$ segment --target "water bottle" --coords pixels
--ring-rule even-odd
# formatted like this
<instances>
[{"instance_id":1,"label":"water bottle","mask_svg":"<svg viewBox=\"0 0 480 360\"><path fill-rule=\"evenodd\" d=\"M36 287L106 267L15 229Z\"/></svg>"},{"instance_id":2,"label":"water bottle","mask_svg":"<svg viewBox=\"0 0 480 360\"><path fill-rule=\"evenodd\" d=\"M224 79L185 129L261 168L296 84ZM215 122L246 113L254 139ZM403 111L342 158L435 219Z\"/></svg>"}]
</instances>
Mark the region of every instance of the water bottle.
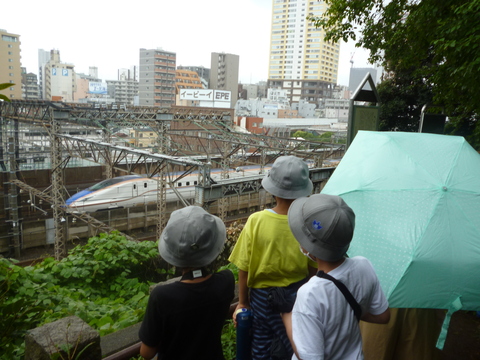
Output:
<instances>
[{"instance_id":1,"label":"water bottle","mask_svg":"<svg viewBox=\"0 0 480 360\"><path fill-rule=\"evenodd\" d=\"M242 308L242 309L237 310L236 315L237 326L236 331L236 360L251 360L251 343L253 318L251 309Z\"/></svg>"}]
</instances>

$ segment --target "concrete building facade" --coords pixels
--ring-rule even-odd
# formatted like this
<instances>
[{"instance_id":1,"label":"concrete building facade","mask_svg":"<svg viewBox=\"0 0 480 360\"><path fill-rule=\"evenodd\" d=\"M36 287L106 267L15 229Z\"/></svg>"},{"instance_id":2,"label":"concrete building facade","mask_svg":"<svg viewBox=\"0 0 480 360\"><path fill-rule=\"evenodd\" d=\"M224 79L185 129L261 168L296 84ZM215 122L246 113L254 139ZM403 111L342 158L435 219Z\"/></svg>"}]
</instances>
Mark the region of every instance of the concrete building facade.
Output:
<instances>
[{"instance_id":1,"label":"concrete building facade","mask_svg":"<svg viewBox=\"0 0 480 360\"><path fill-rule=\"evenodd\" d=\"M175 83L177 95L181 89L203 89L201 81L198 75L195 71L181 69L177 69L176 72Z\"/></svg>"},{"instance_id":2,"label":"concrete building facade","mask_svg":"<svg viewBox=\"0 0 480 360\"><path fill-rule=\"evenodd\" d=\"M133 80L138 81L138 66L132 65L129 69L125 68L118 69L118 73L117 80Z\"/></svg>"},{"instance_id":3,"label":"concrete building facade","mask_svg":"<svg viewBox=\"0 0 480 360\"><path fill-rule=\"evenodd\" d=\"M89 86L90 82L102 82L98 77L98 69L95 67L89 67L89 74L79 73L76 74L76 83L77 87L74 96L74 101L89 102L83 99L88 99L94 97L96 97L89 93Z\"/></svg>"},{"instance_id":4,"label":"concrete building facade","mask_svg":"<svg viewBox=\"0 0 480 360\"><path fill-rule=\"evenodd\" d=\"M338 119L339 122L348 122L348 118L349 110L350 100L346 99L325 99L325 118L333 118Z\"/></svg>"},{"instance_id":5,"label":"concrete building facade","mask_svg":"<svg viewBox=\"0 0 480 360\"><path fill-rule=\"evenodd\" d=\"M324 33L305 18L309 15L320 16L326 10L327 6L324 1L310 0L273 0L272 13L269 68L268 77L268 87L286 89L291 103L297 102L301 99L319 105L322 98L331 97L331 90L338 80L339 44L334 44L324 41Z\"/></svg>"},{"instance_id":6,"label":"concrete building facade","mask_svg":"<svg viewBox=\"0 0 480 360\"><path fill-rule=\"evenodd\" d=\"M258 94L259 96L258 92L259 88L257 84L243 84L243 89L246 90L247 94L246 95L247 99L255 99L259 97Z\"/></svg>"},{"instance_id":7,"label":"concrete building facade","mask_svg":"<svg viewBox=\"0 0 480 360\"><path fill-rule=\"evenodd\" d=\"M139 80L139 106L148 106L167 107L175 105L175 82L176 60L176 53L165 51L161 49L142 49L140 51Z\"/></svg>"},{"instance_id":8,"label":"concrete building facade","mask_svg":"<svg viewBox=\"0 0 480 360\"><path fill-rule=\"evenodd\" d=\"M298 117L307 118L315 118L316 112L316 105L312 104L305 100L301 99L298 103L293 103L292 105L292 109L297 110L298 114Z\"/></svg>"},{"instance_id":9,"label":"concrete building facade","mask_svg":"<svg viewBox=\"0 0 480 360\"><path fill-rule=\"evenodd\" d=\"M186 70L195 71L198 75L204 89L208 89L209 87L210 73L210 69L202 66L181 66L181 65L177 67L177 70Z\"/></svg>"},{"instance_id":10,"label":"concrete building facade","mask_svg":"<svg viewBox=\"0 0 480 360\"><path fill-rule=\"evenodd\" d=\"M60 59L60 54L59 50L50 50L50 60L43 66L44 84L44 88L43 99L48 100L70 102L74 102L74 94L77 90L76 79L76 75L73 64L66 63L62 63Z\"/></svg>"},{"instance_id":11,"label":"concrete building facade","mask_svg":"<svg viewBox=\"0 0 480 360\"><path fill-rule=\"evenodd\" d=\"M238 99L238 90L239 68L239 56L234 54L218 53L213 52L211 55L210 89L226 90L231 92L231 97L230 108L234 107Z\"/></svg>"},{"instance_id":12,"label":"concrete building facade","mask_svg":"<svg viewBox=\"0 0 480 360\"><path fill-rule=\"evenodd\" d=\"M119 104L130 105L136 105L136 99L138 96L138 91L139 85L138 81L131 79L124 80L106 80L109 96L115 99L115 103Z\"/></svg>"},{"instance_id":13,"label":"concrete building facade","mask_svg":"<svg viewBox=\"0 0 480 360\"><path fill-rule=\"evenodd\" d=\"M39 48L38 53L38 66L39 88L39 98L41 99L45 99L45 66L50 59L50 52Z\"/></svg>"},{"instance_id":14,"label":"concrete building facade","mask_svg":"<svg viewBox=\"0 0 480 360\"><path fill-rule=\"evenodd\" d=\"M39 99L39 88L37 79L37 75L33 73L27 73L25 68L22 67L22 80L22 87L23 93L22 95L23 99L31 100L35 100Z\"/></svg>"},{"instance_id":15,"label":"concrete building facade","mask_svg":"<svg viewBox=\"0 0 480 360\"><path fill-rule=\"evenodd\" d=\"M130 138L128 142L129 142L130 146L137 148L152 148L159 145L157 143L158 134L151 128L146 127L144 128L136 128L130 129L129 134Z\"/></svg>"},{"instance_id":16,"label":"concrete building facade","mask_svg":"<svg viewBox=\"0 0 480 360\"><path fill-rule=\"evenodd\" d=\"M0 93L11 99L22 99L22 76L20 48L20 35L9 33L6 30L0 29L0 83L7 83L16 84L0 91Z\"/></svg>"},{"instance_id":17,"label":"concrete building facade","mask_svg":"<svg viewBox=\"0 0 480 360\"><path fill-rule=\"evenodd\" d=\"M180 92L185 89L203 89L202 81L196 72L192 70L182 69L177 69L176 72L175 84L176 88L176 106L198 106L199 102L194 101L190 100L180 100Z\"/></svg>"}]
</instances>

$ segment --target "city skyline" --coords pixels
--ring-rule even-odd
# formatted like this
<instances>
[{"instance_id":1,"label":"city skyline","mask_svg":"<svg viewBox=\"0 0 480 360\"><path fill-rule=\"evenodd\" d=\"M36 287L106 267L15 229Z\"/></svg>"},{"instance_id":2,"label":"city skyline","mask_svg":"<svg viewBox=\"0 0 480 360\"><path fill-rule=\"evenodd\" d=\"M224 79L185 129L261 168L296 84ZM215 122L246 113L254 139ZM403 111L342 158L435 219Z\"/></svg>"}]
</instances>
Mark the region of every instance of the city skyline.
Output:
<instances>
[{"instance_id":1,"label":"city skyline","mask_svg":"<svg viewBox=\"0 0 480 360\"><path fill-rule=\"evenodd\" d=\"M62 62L74 64L76 73L88 73L89 66L97 66L100 79L104 81L117 79L117 69L138 65L140 48L158 48L177 53L177 66L203 66L210 69L210 57L212 52L240 55L239 82L246 84L267 80L270 39L272 0L247 0L241 3L228 0L206 0L202 2L187 0L180 3L168 2L160 3L149 0L142 0L134 7L113 7L97 1L86 0L76 8L49 0L44 1L26 0L9 4L9 11L3 11L0 15L0 28L14 34L20 34L22 65L29 72L38 74L38 50L59 50ZM356 49L350 44L342 43L340 49L338 84L347 85L352 53L355 67L369 67L366 50Z\"/></svg>"}]
</instances>

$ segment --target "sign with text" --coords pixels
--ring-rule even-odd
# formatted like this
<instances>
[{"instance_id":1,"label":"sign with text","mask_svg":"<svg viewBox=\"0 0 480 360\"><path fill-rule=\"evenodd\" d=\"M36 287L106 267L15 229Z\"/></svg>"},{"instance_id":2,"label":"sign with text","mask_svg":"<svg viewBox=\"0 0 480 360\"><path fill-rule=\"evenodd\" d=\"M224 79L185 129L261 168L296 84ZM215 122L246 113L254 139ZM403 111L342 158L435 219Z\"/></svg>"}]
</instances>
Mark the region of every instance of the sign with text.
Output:
<instances>
[{"instance_id":1,"label":"sign with text","mask_svg":"<svg viewBox=\"0 0 480 360\"><path fill-rule=\"evenodd\" d=\"M106 83L98 82L89 82L89 91L87 91L91 94L107 94L107 85Z\"/></svg>"},{"instance_id":2,"label":"sign with text","mask_svg":"<svg viewBox=\"0 0 480 360\"><path fill-rule=\"evenodd\" d=\"M219 102L226 102L230 103L231 99L231 92L224 90L200 89L181 89L180 92L180 100L204 101Z\"/></svg>"}]
</instances>

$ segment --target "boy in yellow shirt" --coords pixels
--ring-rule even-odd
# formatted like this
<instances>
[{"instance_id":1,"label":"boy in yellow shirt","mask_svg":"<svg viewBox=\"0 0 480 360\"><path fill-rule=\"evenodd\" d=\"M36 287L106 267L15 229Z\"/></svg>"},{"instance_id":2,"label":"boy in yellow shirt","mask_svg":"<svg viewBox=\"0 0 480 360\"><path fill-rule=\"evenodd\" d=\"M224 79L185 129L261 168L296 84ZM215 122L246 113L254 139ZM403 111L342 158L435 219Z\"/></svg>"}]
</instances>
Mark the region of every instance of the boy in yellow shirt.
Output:
<instances>
[{"instance_id":1,"label":"boy in yellow shirt","mask_svg":"<svg viewBox=\"0 0 480 360\"><path fill-rule=\"evenodd\" d=\"M282 156L275 161L269 173L262 181L262 187L276 198L276 207L252 214L248 219L229 260L239 268L239 303L237 309L246 308L251 308L253 312L253 318L252 359L290 359L294 353L285 331L280 312L289 311L288 307L293 306L294 297L298 288L312 275L316 272L315 263L308 260L299 250L299 246L289 228L287 214L291 203L296 199L311 194L313 185L309 177L308 167L304 161L294 156ZM286 289L286 295L293 295L290 304L286 304L287 309L274 306L271 301L277 288Z\"/></svg>"}]
</instances>

